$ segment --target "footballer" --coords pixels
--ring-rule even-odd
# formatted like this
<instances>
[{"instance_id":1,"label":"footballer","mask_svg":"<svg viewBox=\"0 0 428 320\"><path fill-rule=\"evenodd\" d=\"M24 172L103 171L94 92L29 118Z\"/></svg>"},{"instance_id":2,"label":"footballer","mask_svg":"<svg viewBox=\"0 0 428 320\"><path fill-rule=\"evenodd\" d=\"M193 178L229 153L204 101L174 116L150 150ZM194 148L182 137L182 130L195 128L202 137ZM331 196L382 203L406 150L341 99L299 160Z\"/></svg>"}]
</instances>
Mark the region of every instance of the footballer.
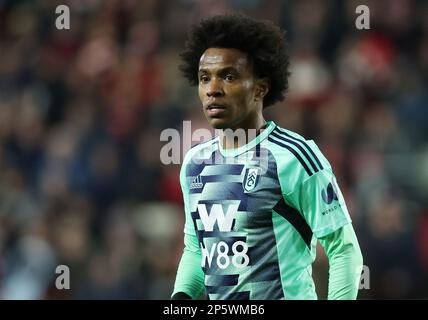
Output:
<instances>
[{"instance_id":1,"label":"footballer","mask_svg":"<svg viewBox=\"0 0 428 320\"><path fill-rule=\"evenodd\" d=\"M329 260L328 299L356 299L362 267L362 255L343 196L338 186L331 165L314 142L263 118L263 109L283 100L288 86L289 64L283 31L270 22L257 20L241 15L222 15L205 19L191 29L183 52L181 70L191 85L198 85L199 96L206 119L212 127L222 131L217 137L192 147L186 155L181 168L180 179L185 207L184 249L177 272L171 299L198 299L205 297L210 300L317 299L311 266L315 259L317 240L321 244ZM249 133L244 143L233 134L238 130L257 133L250 139Z\"/></svg>"}]
</instances>

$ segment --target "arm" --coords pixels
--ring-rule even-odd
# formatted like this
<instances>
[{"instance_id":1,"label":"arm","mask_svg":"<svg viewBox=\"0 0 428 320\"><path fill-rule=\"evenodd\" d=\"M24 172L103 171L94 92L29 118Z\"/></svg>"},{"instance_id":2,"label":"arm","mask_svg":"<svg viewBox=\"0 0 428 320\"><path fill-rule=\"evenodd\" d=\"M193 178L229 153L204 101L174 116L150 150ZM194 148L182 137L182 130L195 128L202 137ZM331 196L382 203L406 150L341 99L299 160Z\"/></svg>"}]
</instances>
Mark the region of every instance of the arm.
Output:
<instances>
[{"instance_id":1,"label":"arm","mask_svg":"<svg viewBox=\"0 0 428 320\"><path fill-rule=\"evenodd\" d=\"M201 252L196 234L194 229L189 207L189 190L185 172L186 165L190 158L190 154L187 154L180 171L180 184L182 189L185 215L184 238L184 249L178 268L175 281L174 289L170 299L196 299L200 297L204 290L204 274L201 265Z\"/></svg>"},{"instance_id":2,"label":"arm","mask_svg":"<svg viewBox=\"0 0 428 320\"><path fill-rule=\"evenodd\" d=\"M178 269L173 292L171 296L174 299L198 299L202 294L204 290L204 275L201 266L201 254L198 245L197 236L185 233L184 240L185 245Z\"/></svg>"},{"instance_id":3,"label":"arm","mask_svg":"<svg viewBox=\"0 0 428 320\"><path fill-rule=\"evenodd\" d=\"M277 159L294 159L284 163L278 162L278 174L280 178L282 192L286 203L297 210L303 217L315 236L321 243L329 258L330 265L329 286L329 299L355 299L358 292L358 282L360 278L362 269L362 258L358 242L351 224L351 219L342 193L338 185L331 165L314 142L310 140L305 142L294 134L294 140L302 144L309 152L313 156L314 164L319 171L303 170L302 162L281 153L286 151L272 147ZM310 160L310 156L304 158Z\"/></svg>"},{"instance_id":4,"label":"arm","mask_svg":"<svg viewBox=\"0 0 428 320\"><path fill-rule=\"evenodd\" d=\"M359 245L352 224L347 224L341 228L319 239L319 240L327 255L329 260L329 274L328 297L329 300L337 300L342 299L353 300L357 298L360 277L361 275L363 260Z\"/></svg>"}]
</instances>

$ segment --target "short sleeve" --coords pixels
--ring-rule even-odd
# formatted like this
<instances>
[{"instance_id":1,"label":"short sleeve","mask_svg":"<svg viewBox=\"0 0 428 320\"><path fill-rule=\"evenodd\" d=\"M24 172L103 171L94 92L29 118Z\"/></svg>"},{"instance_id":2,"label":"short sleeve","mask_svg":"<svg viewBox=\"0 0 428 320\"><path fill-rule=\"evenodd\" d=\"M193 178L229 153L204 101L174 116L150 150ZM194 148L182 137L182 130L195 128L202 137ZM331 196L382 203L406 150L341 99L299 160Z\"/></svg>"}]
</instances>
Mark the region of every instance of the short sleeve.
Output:
<instances>
[{"instance_id":1,"label":"short sleeve","mask_svg":"<svg viewBox=\"0 0 428 320\"><path fill-rule=\"evenodd\" d=\"M305 180L291 193L284 196L285 200L302 214L316 237L320 238L333 232L345 225L352 222L344 199L331 168L325 168Z\"/></svg>"}]
</instances>

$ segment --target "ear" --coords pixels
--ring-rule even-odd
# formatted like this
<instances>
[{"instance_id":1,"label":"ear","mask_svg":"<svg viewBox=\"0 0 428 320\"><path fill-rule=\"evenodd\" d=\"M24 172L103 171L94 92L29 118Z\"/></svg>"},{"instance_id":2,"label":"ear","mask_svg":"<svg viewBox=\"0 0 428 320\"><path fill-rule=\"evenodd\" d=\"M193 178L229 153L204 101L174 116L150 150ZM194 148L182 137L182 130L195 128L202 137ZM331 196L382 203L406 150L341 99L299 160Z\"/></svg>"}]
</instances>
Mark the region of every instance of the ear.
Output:
<instances>
[{"instance_id":1,"label":"ear","mask_svg":"<svg viewBox=\"0 0 428 320\"><path fill-rule=\"evenodd\" d=\"M256 80L255 100L255 101L262 100L267 94L269 92L270 84L269 78L260 78Z\"/></svg>"}]
</instances>

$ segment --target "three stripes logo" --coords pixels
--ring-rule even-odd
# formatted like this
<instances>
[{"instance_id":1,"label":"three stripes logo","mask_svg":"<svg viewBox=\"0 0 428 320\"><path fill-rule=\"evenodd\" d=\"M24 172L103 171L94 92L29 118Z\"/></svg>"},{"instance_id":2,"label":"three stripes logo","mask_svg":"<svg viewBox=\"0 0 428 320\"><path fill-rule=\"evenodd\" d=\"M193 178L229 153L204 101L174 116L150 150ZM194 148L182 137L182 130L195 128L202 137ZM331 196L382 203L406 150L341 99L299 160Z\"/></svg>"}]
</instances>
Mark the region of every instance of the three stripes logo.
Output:
<instances>
[{"instance_id":1,"label":"three stripes logo","mask_svg":"<svg viewBox=\"0 0 428 320\"><path fill-rule=\"evenodd\" d=\"M202 179L200 175L198 175L198 176L194 178L194 179L190 184L189 189L199 189L203 188L203 184Z\"/></svg>"},{"instance_id":2,"label":"three stripes logo","mask_svg":"<svg viewBox=\"0 0 428 320\"><path fill-rule=\"evenodd\" d=\"M311 176L316 173L324 169L322 164L316 154L308 144L306 141L290 134L285 130L281 128L276 127L270 135L268 139L270 142L288 150L298 160L309 176Z\"/></svg>"},{"instance_id":3,"label":"three stripes logo","mask_svg":"<svg viewBox=\"0 0 428 320\"><path fill-rule=\"evenodd\" d=\"M334 181L333 181L329 183L326 188L322 189L321 194L323 201L328 205L332 203L333 201L334 200L338 200L337 191L335 186Z\"/></svg>"}]
</instances>

